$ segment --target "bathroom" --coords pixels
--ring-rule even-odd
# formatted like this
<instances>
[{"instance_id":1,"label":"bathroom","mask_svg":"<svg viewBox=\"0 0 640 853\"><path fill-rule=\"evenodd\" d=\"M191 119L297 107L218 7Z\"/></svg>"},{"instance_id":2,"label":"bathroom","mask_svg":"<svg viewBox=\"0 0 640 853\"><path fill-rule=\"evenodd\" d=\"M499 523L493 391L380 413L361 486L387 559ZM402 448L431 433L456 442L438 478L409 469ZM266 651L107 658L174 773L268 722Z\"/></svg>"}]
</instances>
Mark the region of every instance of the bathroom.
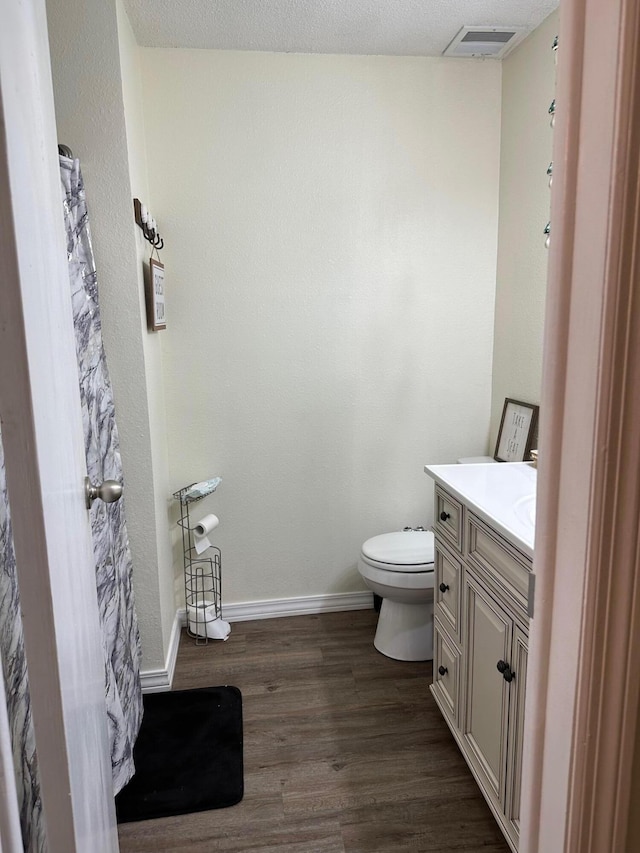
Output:
<instances>
[{"instance_id":1,"label":"bathroom","mask_svg":"<svg viewBox=\"0 0 640 853\"><path fill-rule=\"evenodd\" d=\"M559 26L549 3L550 18L503 63L435 58L276 52L139 47L134 34L136 4L49 2L48 13L58 137L82 159L100 279L104 337L118 411L143 658L143 684L157 688L171 683L180 623L181 585L174 490L217 473L224 481L214 500L224 561L224 601L233 620L364 607L367 598L355 566L360 544L385 529L432 523L431 489L422 465L492 451L505 396L538 402L542 367L542 327L547 259L543 231L550 205L546 175L553 140L546 111L554 94L555 68L550 46ZM149 249L133 224L131 197L148 199L167 243L160 254L167 271L167 330L147 333L141 273Z\"/></svg>"},{"instance_id":2,"label":"bathroom","mask_svg":"<svg viewBox=\"0 0 640 853\"><path fill-rule=\"evenodd\" d=\"M495 439L505 396L539 403L547 253L542 234L549 211L548 167L552 140L547 111L554 94L555 68L551 47L557 14L505 63L434 58L138 48L123 3L80 16L52 0L48 6L58 138L77 152L93 152L83 167L101 284L103 331L116 402L129 503L128 523L135 564L145 568L134 591L143 632L143 672L165 669L181 585L175 489L218 474L224 480L212 505L221 522L217 541L224 555L224 599L234 616L267 616L289 598L297 609L362 602L363 586L355 567L361 543L375 533L432 522L432 506L423 464L487 453ZM167 330L147 333L140 278L149 247L131 218L131 196L147 201L165 238ZM103 32L98 56L83 27Z\"/></svg>"}]
</instances>

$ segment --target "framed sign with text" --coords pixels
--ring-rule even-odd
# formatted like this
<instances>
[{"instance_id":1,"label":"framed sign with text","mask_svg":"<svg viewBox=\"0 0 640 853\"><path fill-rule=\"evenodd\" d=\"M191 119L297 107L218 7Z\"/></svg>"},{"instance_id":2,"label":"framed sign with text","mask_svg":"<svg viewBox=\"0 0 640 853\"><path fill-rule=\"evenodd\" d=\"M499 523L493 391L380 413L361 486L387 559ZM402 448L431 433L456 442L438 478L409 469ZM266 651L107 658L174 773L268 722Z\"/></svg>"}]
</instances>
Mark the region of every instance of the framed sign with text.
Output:
<instances>
[{"instance_id":1,"label":"framed sign with text","mask_svg":"<svg viewBox=\"0 0 640 853\"><path fill-rule=\"evenodd\" d=\"M498 462L514 462L529 461L529 456L536 432L539 406L507 398L505 401L496 446L494 457Z\"/></svg>"},{"instance_id":2,"label":"framed sign with text","mask_svg":"<svg viewBox=\"0 0 640 853\"><path fill-rule=\"evenodd\" d=\"M165 298L164 281L165 272L164 265L158 260L151 258L149 264L149 272L146 283L146 301L148 328L152 331L156 331L166 329Z\"/></svg>"}]
</instances>

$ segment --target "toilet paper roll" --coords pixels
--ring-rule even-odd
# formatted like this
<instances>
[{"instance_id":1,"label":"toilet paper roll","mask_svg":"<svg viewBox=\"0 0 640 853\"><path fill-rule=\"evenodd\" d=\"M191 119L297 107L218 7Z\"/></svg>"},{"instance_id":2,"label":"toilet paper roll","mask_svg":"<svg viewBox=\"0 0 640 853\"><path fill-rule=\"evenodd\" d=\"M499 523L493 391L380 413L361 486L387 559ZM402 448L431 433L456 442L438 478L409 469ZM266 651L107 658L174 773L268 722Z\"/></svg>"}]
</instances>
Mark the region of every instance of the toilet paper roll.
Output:
<instances>
[{"instance_id":1,"label":"toilet paper roll","mask_svg":"<svg viewBox=\"0 0 640 853\"><path fill-rule=\"evenodd\" d=\"M204 600L195 605L189 605L187 608L190 632L195 635L204 638L226 640L229 635L231 626L227 621L223 620L220 616L216 617L216 610L214 602L209 599Z\"/></svg>"},{"instance_id":2,"label":"toilet paper roll","mask_svg":"<svg viewBox=\"0 0 640 853\"><path fill-rule=\"evenodd\" d=\"M198 555L202 554L207 548L211 547L211 542L207 536L218 526L219 520L217 516L213 514L208 514L201 519L192 529L195 549Z\"/></svg>"}]
</instances>

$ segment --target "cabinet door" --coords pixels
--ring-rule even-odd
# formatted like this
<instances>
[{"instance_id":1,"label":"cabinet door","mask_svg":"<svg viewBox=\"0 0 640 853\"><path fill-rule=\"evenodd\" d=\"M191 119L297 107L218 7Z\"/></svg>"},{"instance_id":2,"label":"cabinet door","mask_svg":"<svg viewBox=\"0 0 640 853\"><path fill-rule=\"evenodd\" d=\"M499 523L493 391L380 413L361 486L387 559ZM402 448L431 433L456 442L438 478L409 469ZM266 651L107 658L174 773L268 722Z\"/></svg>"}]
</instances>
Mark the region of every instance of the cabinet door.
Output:
<instances>
[{"instance_id":1,"label":"cabinet door","mask_svg":"<svg viewBox=\"0 0 640 853\"><path fill-rule=\"evenodd\" d=\"M464 584L465 600L465 628L467 655L464 670L465 687L464 691L463 736L471 762L487 795L503 812L506 792L506 761L509 697L510 685L496 667L499 661L510 662L513 622L504 610L476 579L471 572L466 572Z\"/></svg>"},{"instance_id":2,"label":"cabinet door","mask_svg":"<svg viewBox=\"0 0 640 853\"><path fill-rule=\"evenodd\" d=\"M511 697L508 752L509 756L509 763L507 783L507 818L509 822L509 831L512 838L517 843L520 831L520 804L524 731L524 718L525 696L528 650L528 637L519 627L515 625L513 640L513 658L512 667L515 672L515 678L511 686Z\"/></svg>"}]
</instances>

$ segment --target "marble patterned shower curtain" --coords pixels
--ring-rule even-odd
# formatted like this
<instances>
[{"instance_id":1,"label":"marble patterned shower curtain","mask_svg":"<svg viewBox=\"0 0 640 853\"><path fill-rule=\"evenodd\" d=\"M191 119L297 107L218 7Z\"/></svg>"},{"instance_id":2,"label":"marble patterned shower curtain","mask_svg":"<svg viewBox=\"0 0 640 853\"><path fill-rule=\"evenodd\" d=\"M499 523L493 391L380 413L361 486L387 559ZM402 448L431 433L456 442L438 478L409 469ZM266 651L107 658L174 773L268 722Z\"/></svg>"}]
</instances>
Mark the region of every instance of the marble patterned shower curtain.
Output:
<instances>
[{"instance_id":1,"label":"marble patterned shower curtain","mask_svg":"<svg viewBox=\"0 0 640 853\"><path fill-rule=\"evenodd\" d=\"M114 793L118 792L134 773L132 752L142 718L142 697L139 672L140 644L132 587L132 563L126 526L124 498L111 504L96 500L90 511L99 607L104 644L106 694L113 774ZM60 156L60 162L72 302L88 477L97 484L106 479L122 480L122 469L112 390L103 347L96 275L84 189L79 161Z\"/></svg>"},{"instance_id":2,"label":"marble patterned shower curtain","mask_svg":"<svg viewBox=\"0 0 640 853\"><path fill-rule=\"evenodd\" d=\"M30 853L45 853L47 848L40 793L40 785L30 700L20 605L7 485L2 436L0 430L0 655L2 659L2 672L5 682L7 709L12 745L24 850Z\"/></svg>"},{"instance_id":3,"label":"marble patterned shower curtain","mask_svg":"<svg viewBox=\"0 0 640 853\"><path fill-rule=\"evenodd\" d=\"M132 588L132 564L125 521L124 498L114 504L94 503L90 512L95 561L98 601L103 637L106 699L111 750L113 790L116 794L134 773L132 751L142 718L142 698L139 674L140 645ZM84 191L78 162L61 157L60 166L84 433L88 475L95 484L107 479L123 480L112 392L102 342L96 278ZM5 682L24 849L28 853L47 853L46 830L42 808L36 746L31 710L24 642L2 439L0 430L0 658Z\"/></svg>"}]
</instances>

